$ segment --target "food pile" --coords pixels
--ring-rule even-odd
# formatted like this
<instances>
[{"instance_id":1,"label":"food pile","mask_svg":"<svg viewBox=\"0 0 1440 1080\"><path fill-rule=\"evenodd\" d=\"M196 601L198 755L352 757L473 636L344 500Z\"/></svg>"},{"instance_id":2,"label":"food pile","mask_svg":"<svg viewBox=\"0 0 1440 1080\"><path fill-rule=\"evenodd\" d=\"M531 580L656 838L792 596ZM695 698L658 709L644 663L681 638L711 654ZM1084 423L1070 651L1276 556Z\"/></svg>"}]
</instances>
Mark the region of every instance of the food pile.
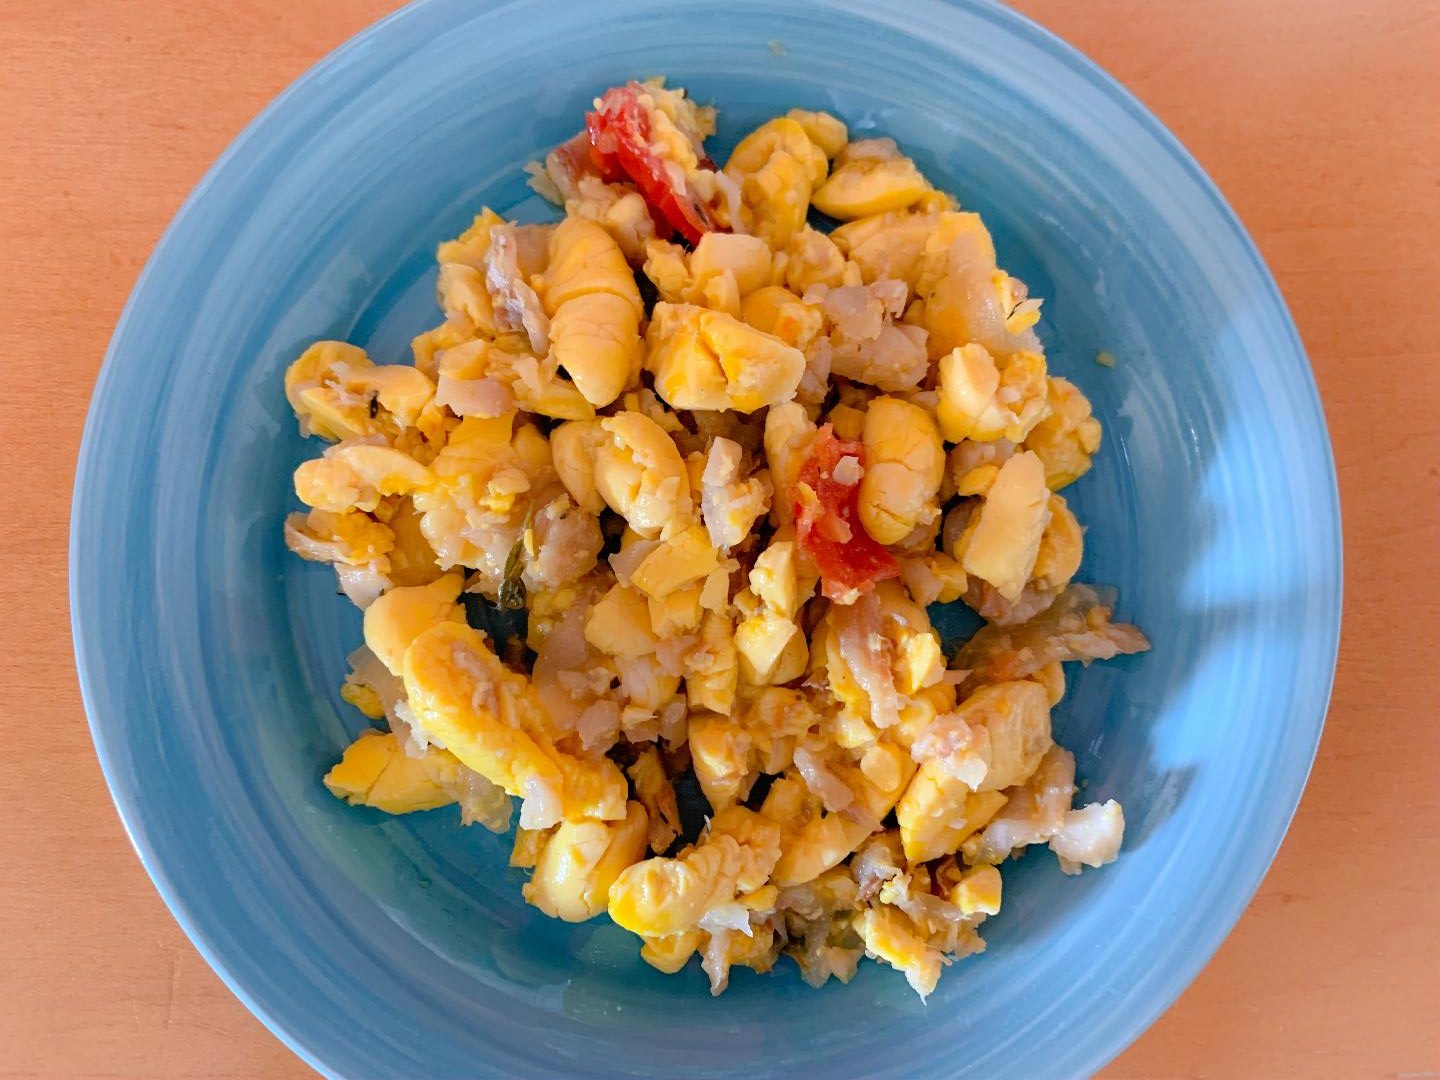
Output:
<instances>
[{"instance_id":1,"label":"food pile","mask_svg":"<svg viewBox=\"0 0 1440 1080\"><path fill-rule=\"evenodd\" d=\"M704 150L716 113L656 81L616 87L597 99L581 133L532 168L532 185L565 209L558 223L517 225L487 209L437 252L441 324L414 339L412 364L375 364L360 347L328 340L312 345L287 370L284 389L304 431L331 444L295 471L295 491L307 508L286 520L286 543L301 557L333 565L342 591L364 611L364 645L352 653L342 696L374 721L324 779L338 797L395 814L458 804L463 820L504 832L520 799L511 865L531 870L523 896L547 915L576 922L604 914L639 936L643 959L670 973L698 954L716 994L737 964L763 972L789 954L812 985L851 977L865 954L897 967L923 998L952 959L984 948L977 927L1001 909L1001 864L1030 845L1048 844L1069 874L1116 858L1125 821L1116 801L1075 807L1075 758L1051 739L1051 712L1066 691L1063 667L1149 647L1096 590L1075 583L1083 531L1060 491L1088 471L1102 432L1079 388L1050 373L1037 335L1040 301L1000 268L986 226L931 183L889 138L852 138L837 117L794 109L749 133L721 167ZM925 608L959 600L987 625L948 659ZM467 601L524 615L522 635L495 640L467 622ZM675 783L697 783L709 807L698 835L685 835Z\"/></svg>"}]
</instances>

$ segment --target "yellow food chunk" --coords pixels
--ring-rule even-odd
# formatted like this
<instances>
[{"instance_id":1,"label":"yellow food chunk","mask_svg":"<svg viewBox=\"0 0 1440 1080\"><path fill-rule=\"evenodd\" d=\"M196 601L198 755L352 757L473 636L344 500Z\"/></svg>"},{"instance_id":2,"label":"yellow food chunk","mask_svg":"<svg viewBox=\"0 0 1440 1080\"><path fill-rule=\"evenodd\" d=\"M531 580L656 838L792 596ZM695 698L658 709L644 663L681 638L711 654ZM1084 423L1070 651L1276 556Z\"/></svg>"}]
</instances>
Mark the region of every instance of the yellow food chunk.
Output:
<instances>
[{"instance_id":1,"label":"yellow food chunk","mask_svg":"<svg viewBox=\"0 0 1440 1080\"><path fill-rule=\"evenodd\" d=\"M655 392L673 408L695 410L734 410L747 413L791 399L805 369L805 355L780 339L756 329L731 315L690 305L656 304L647 336L645 367L655 375Z\"/></svg>"},{"instance_id":2,"label":"yellow food chunk","mask_svg":"<svg viewBox=\"0 0 1440 1080\"><path fill-rule=\"evenodd\" d=\"M675 974L681 970L701 945L703 934L698 928L664 937L644 937L640 955L645 962L665 974Z\"/></svg>"},{"instance_id":3,"label":"yellow food chunk","mask_svg":"<svg viewBox=\"0 0 1440 1080\"><path fill-rule=\"evenodd\" d=\"M988 772L977 786L980 791L1000 790L1025 782L1035 770L1046 752L1052 745L1049 696L1045 687L1036 682L1022 680L996 683L980 688L962 702L957 711L966 722L984 727L988 736Z\"/></svg>"},{"instance_id":4,"label":"yellow food chunk","mask_svg":"<svg viewBox=\"0 0 1440 1080\"><path fill-rule=\"evenodd\" d=\"M627 410L600 421L602 430L610 437L596 449L594 476L596 488L606 504L622 516L636 533L647 538L673 536L688 526L695 515L686 466L672 439L653 420L641 413Z\"/></svg>"},{"instance_id":5,"label":"yellow food chunk","mask_svg":"<svg viewBox=\"0 0 1440 1080\"><path fill-rule=\"evenodd\" d=\"M704 614L701 604L703 585L695 585L669 592L661 599L647 598L647 603L651 627L657 638L661 640L694 631L699 627Z\"/></svg>"},{"instance_id":6,"label":"yellow food chunk","mask_svg":"<svg viewBox=\"0 0 1440 1080\"><path fill-rule=\"evenodd\" d=\"M807 226L795 234L785 252L785 285L798 295L817 285L838 287L846 283L846 260L840 250L828 235Z\"/></svg>"},{"instance_id":7,"label":"yellow food chunk","mask_svg":"<svg viewBox=\"0 0 1440 1080\"><path fill-rule=\"evenodd\" d=\"M508 862L510 866L520 868L533 868L538 862L545 845L555 829L529 829L517 826L514 845Z\"/></svg>"},{"instance_id":8,"label":"yellow food chunk","mask_svg":"<svg viewBox=\"0 0 1440 1080\"><path fill-rule=\"evenodd\" d=\"M945 453L935 422L927 411L901 399L883 396L872 401L866 411L862 438L865 451L865 473L860 482L858 507L861 524L874 539L883 544L894 544L903 539L917 527L934 521L939 515L937 496L945 468Z\"/></svg>"},{"instance_id":9,"label":"yellow food chunk","mask_svg":"<svg viewBox=\"0 0 1440 1080\"><path fill-rule=\"evenodd\" d=\"M715 550L705 529L699 525L692 526L662 542L646 556L631 575L632 585L653 600L661 600L673 592L701 581L717 568L718 562Z\"/></svg>"},{"instance_id":10,"label":"yellow food chunk","mask_svg":"<svg viewBox=\"0 0 1440 1080\"><path fill-rule=\"evenodd\" d=\"M680 833L681 825L676 794L672 783L664 768L659 752L653 745L642 751L626 771L633 782L636 796L647 811L649 823L649 843L651 850L657 854L663 854Z\"/></svg>"},{"instance_id":11,"label":"yellow food chunk","mask_svg":"<svg viewBox=\"0 0 1440 1080\"><path fill-rule=\"evenodd\" d=\"M796 122L808 137L822 152L828 158L833 159L843 150L848 140L847 128L843 121L826 112L792 109L787 112L786 117Z\"/></svg>"},{"instance_id":12,"label":"yellow food chunk","mask_svg":"<svg viewBox=\"0 0 1440 1080\"><path fill-rule=\"evenodd\" d=\"M1044 462L1047 486L1058 491L1090 470L1092 457L1100 447L1102 435L1101 425L1091 414L1091 403L1073 384L1062 378L1052 377L1048 379L1047 400L1049 411L1026 436L1025 449L1032 451Z\"/></svg>"},{"instance_id":13,"label":"yellow food chunk","mask_svg":"<svg viewBox=\"0 0 1440 1080\"><path fill-rule=\"evenodd\" d=\"M442 324L413 338L411 344L412 355L416 369L431 379L438 378L440 360L445 352L474 340L481 331L467 318L459 316L449 318Z\"/></svg>"},{"instance_id":14,"label":"yellow food chunk","mask_svg":"<svg viewBox=\"0 0 1440 1080\"><path fill-rule=\"evenodd\" d=\"M939 682L943 675L943 659L926 611L911 599L900 582L886 581L851 605L832 605L811 640L816 653L821 657L830 688L841 705L841 719L849 721L861 729L890 727L900 720L905 698ZM887 654L896 659L884 665L878 658Z\"/></svg>"},{"instance_id":15,"label":"yellow food chunk","mask_svg":"<svg viewBox=\"0 0 1440 1080\"><path fill-rule=\"evenodd\" d=\"M763 439L765 452L777 495L772 504L772 511L780 524L793 522L792 493L801 468L809 452L816 430L802 406L792 401L771 408L767 414Z\"/></svg>"},{"instance_id":16,"label":"yellow food chunk","mask_svg":"<svg viewBox=\"0 0 1440 1080\"><path fill-rule=\"evenodd\" d=\"M650 613L645 597L635 589L616 584L591 608L585 622L585 638L595 648L611 656L633 658L654 653L658 639L651 627Z\"/></svg>"},{"instance_id":17,"label":"yellow food chunk","mask_svg":"<svg viewBox=\"0 0 1440 1080\"><path fill-rule=\"evenodd\" d=\"M325 775L324 782L333 795L355 805L370 806L391 814L402 814L445 806L455 802L454 796L440 782L447 771L452 773L458 762L446 751L431 747L423 757L409 757L393 733L370 729L362 733L346 750L341 760Z\"/></svg>"},{"instance_id":18,"label":"yellow food chunk","mask_svg":"<svg viewBox=\"0 0 1440 1080\"><path fill-rule=\"evenodd\" d=\"M323 510L312 510L305 514L295 513L288 516L285 525L286 544L291 550L307 560L356 566L379 564L385 569L389 568L389 555L395 547L395 535L391 528L368 515L357 511L336 512Z\"/></svg>"},{"instance_id":19,"label":"yellow food chunk","mask_svg":"<svg viewBox=\"0 0 1440 1080\"><path fill-rule=\"evenodd\" d=\"M824 330L824 316L816 306L804 303L796 294L780 285L768 285L747 296L742 305L742 319L756 329L773 336L787 344L803 351L811 347Z\"/></svg>"},{"instance_id":20,"label":"yellow food chunk","mask_svg":"<svg viewBox=\"0 0 1440 1080\"><path fill-rule=\"evenodd\" d=\"M387 523L395 542L389 557L390 567L389 576L395 585L405 587L429 584L439 578L443 572L437 564L436 555L423 534L422 519L410 499L400 499Z\"/></svg>"},{"instance_id":21,"label":"yellow food chunk","mask_svg":"<svg viewBox=\"0 0 1440 1080\"><path fill-rule=\"evenodd\" d=\"M866 908L856 917L855 927L864 942L867 955L884 961L902 972L911 987L924 1001L937 985L945 957L940 951L929 946L906 914L888 904Z\"/></svg>"},{"instance_id":22,"label":"yellow food chunk","mask_svg":"<svg viewBox=\"0 0 1440 1080\"><path fill-rule=\"evenodd\" d=\"M308 506L337 513L351 510L374 511L383 496L409 493L428 484L432 478L431 470L400 451L390 447L365 444L342 444L333 448L323 457L303 462L295 471L294 482L297 496Z\"/></svg>"},{"instance_id":23,"label":"yellow food chunk","mask_svg":"<svg viewBox=\"0 0 1440 1080\"><path fill-rule=\"evenodd\" d=\"M690 752L696 777L713 811L718 813L746 797L758 773L752 758L753 739L743 725L723 715L712 713L697 713L691 716L689 735Z\"/></svg>"},{"instance_id":24,"label":"yellow food chunk","mask_svg":"<svg viewBox=\"0 0 1440 1080\"><path fill-rule=\"evenodd\" d=\"M936 215L899 211L891 211L854 220L837 228L829 235L848 260L860 269L862 281L867 284L882 280L897 280L905 282L913 290L918 280L925 246L937 220Z\"/></svg>"},{"instance_id":25,"label":"yellow food chunk","mask_svg":"<svg viewBox=\"0 0 1440 1080\"><path fill-rule=\"evenodd\" d=\"M693 652L687 660L685 672L687 699L691 708L708 710L728 715L734 702L738 679L738 662L731 619L717 612L708 611L701 625L701 647Z\"/></svg>"},{"instance_id":26,"label":"yellow food chunk","mask_svg":"<svg viewBox=\"0 0 1440 1080\"><path fill-rule=\"evenodd\" d=\"M993 240L977 213L941 212L926 242L914 288L922 305L920 322L928 332L927 349L935 360L964 345L978 344L999 360L1019 351L1039 351L1039 342L1030 327L1038 318L1040 302L1026 298L1023 286L997 267Z\"/></svg>"},{"instance_id":27,"label":"yellow food chunk","mask_svg":"<svg viewBox=\"0 0 1440 1080\"><path fill-rule=\"evenodd\" d=\"M286 395L301 424L302 434L312 434L336 441L380 434L391 437L416 424L436 389L430 378L414 367L399 365L375 366L361 348L335 341L321 341L307 349L287 370L285 378Z\"/></svg>"},{"instance_id":28,"label":"yellow food chunk","mask_svg":"<svg viewBox=\"0 0 1440 1080\"><path fill-rule=\"evenodd\" d=\"M1043 464L1035 454L1027 452L1014 455L1002 465L979 510L977 523L964 550L962 562L966 572L990 583L1006 600L1017 600L1033 570L1043 535L1051 514Z\"/></svg>"},{"instance_id":29,"label":"yellow food chunk","mask_svg":"<svg viewBox=\"0 0 1440 1080\"><path fill-rule=\"evenodd\" d=\"M648 816L642 804L632 800L627 804L625 818L612 822L585 820L562 822L550 836L540 854L531 880L521 889L525 899L549 916L571 922L584 921L606 911L610 887L623 870L639 861L644 854L648 840Z\"/></svg>"},{"instance_id":30,"label":"yellow food chunk","mask_svg":"<svg viewBox=\"0 0 1440 1080\"><path fill-rule=\"evenodd\" d=\"M1065 691L1065 678L1062 664L1058 661L1052 661L1028 676L1031 680L1037 682L1045 688L1048 702L1052 708L1063 698Z\"/></svg>"},{"instance_id":31,"label":"yellow food chunk","mask_svg":"<svg viewBox=\"0 0 1440 1080\"><path fill-rule=\"evenodd\" d=\"M432 626L445 621L461 623L465 621L463 607L456 601L464 584L462 574L450 573L430 584L420 586L393 588L377 599L365 610L364 631L366 645L393 675L402 675L405 653L415 638Z\"/></svg>"},{"instance_id":32,"label":"yellow food chunk","mask_svg":"<svg viewBox=\"0 0 1440 1080\"><path fill-rule=\"evenodd\" d=\"M735 233L707 232L702 237L689 257L688 267L691 278L691 293L683 298L691 302L698 302L708 282L727 273L731 274L741 297L755 291L768 283L771 272L771 250L761 237Z\"/></svg>"},{"instance_id":33,"label":"yellow food chunk","mask_svg":"<svg viewBox=\"0 0 1440 1080\"><path fill-rule=\"evenodd\" d=\"M798 611L800 599L796 566L795 542L788 540L774 540L757 558L748 576L751 590L776 614L792 620Z\"/></svg>"},{"instance_id":34,"label":"yellow food chunk","mask_svg":"<svg viewBox=\"0 0 1440 1080\"><path fill-rule=\"evenodd\" d=\"M1058 590L1068 584L1078 570L1083 554L1083 530L1063 497L1053 493L1049 500L1050 519L1042 536L1031 577L1040 587L1051 590Z\"/></svg>"},{"instance_id":35,"label":"yellow food chunk","mask_svg":"<svg viewBox=\"0 0 1440 1080\"><path fill-rule=\"evenodd\" d=\"M766 241L774 250L783 249L803 225L815 185L824 180L828 167L825 153L809 137L801 123L787 117L780 117L766 122L741 140L726 163L724 174L740 187L742 201L749 218L752 233Z\"/></svg>"},{"instance_id":36,"label":"yellow food chunk","mask_svg":"<svg viewBox=\"0 0 1440 1080\"><path fill-rule=\"evenodd\" d=\"M479 632L459 623L443 622L422 633L405 652L404 679L409 705L422 727L467 766L506 791L523 799L520 824L528 828L549 827L560 820L590 817L610 821L624 816L627 785L617 766L609 760L582 761L558 751L543 732L541 707L532 698L525 678L508 670L489 650Z\"/></svg>"},{"instance_id":37,"label":"yellow food chunk","mask_svg":"<svg viewBox=\"0 0 1440 1080\"><path fill-rule=\"evenodd\" d=\"M623 928L647 937L666 937L695 929L704 915L713 907L733 901L743 858L740 844L730 835L709 836L676 858L655 857L641 861L624 870L610 887L608 908L611 918Z\"/></svg>"},{"instance_id":38,"label":"yellow food chunk","mask_svg":"<svg viewBox=\"0 0 1440 1080\"><path fill-rule=\"evenodd\" d=\"M768 610L741 620L736 627L735 642L741 673L747 683L755 686L785 683L803 674L808 654L803 635L793 620Z\"/></svg>"},{"instance_id":39,"label":"yellow food chunk","mask_svg":"<svg viewBox=\"0 0 1440 1080\"><path fill-rule=\"evenodd\" d=\"M816 208L829 216L846 221L890 211L903 210L915 204L931 187L913 162L896 151L892 139L852 142L837 158L835 167L828 179L815 191L811 200Z\"/></svg>"},{"instance_id":40,"label":"yellow food chunk","mask_svg":"<svg viewBox=\"0 0 1440 1080\"><path fill-rule=\"evenodd\" d=\"M615 400L629 383L638 377L642 352L639 325L644 311L637 287L624 255L613 238L603 228L583 218L568 217L550 234L549 264L538 291L550 321L551 352L591 406L604 406Z\"/></svg>"},{"instance_id":41,"label":"yellow food chunk","mask_svg":"<svg viewBox=\"0 0 1440 1080\"><path fill-rule=\"evenodd\" d=\"M928 861L956 851L967 837L985 825L1006 802L1006 797L996 791L973 792L965 782L952 774L942 762L930 761L922 765L910 782L896 809L906 859L912 864Z\"/></svg>"},{"instance_id":42,"label":"yellow food chunk","mask_svg":"<svg viewBox=\"0 0 1440 1080\"><path fill-rule=\"evenodd\" d=\"M607 438L598 420L572 420L559 426L551 433L550 444L554 467L563 485L577 505L591 514L599 514L606 505L595 484L595 459L599 447Z\"/></svg>"},{"instance_id":43,"label":"yellow food chunk","mask_svg":"<svg viewBox=\"0 0 1440 1080\"><path fill-rule=\"evenodd\" d=\"M968 916L977 914L994 915L999 913L1002 899L1002 879L999 871L995 866L983 865L967 869L950 892L949 901L957 906Z\"/></svg>"}]
</instances>

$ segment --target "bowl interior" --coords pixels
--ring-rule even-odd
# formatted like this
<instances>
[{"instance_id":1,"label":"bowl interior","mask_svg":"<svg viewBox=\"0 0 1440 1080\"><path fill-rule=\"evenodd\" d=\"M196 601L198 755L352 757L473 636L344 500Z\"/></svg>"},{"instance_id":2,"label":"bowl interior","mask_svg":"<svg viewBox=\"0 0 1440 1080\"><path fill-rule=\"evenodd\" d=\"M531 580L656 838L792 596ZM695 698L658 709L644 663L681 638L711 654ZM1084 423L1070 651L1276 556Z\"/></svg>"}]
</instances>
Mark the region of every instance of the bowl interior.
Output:
<instances>
[{"instance_id":1,"label":"bowl interior","mask_svg":"<svg viewBox=\"0 0 1440 1080\"><path fill-rule=\"evenodd\" d=\"M1099 1066L1151 1021L1208 958L1262 876L1298 798L1324 716L1338 621L1338 521L1327 441L1308 369L1283 305L1248 239L1198 169L1145 111L1069 50L1004 9L925 3L891 17L859 2L500 4L431 0L387 20L314 70L242 136L193 197L155 255L118 330L93 407L77 483L72 582L79 658L97 744L130 833L175 914L240 996L315 1066L342 1075L536 1073L723 1076L803 1073L1070 1076ZM737 970L727 995L712 1001L697 968L666 978L639 962L636 940L603 919L571 927L524 905L506 838L460 827L452 809L398 819L338 804L319 777L366 721L337 695L361 622L326 570L288 555L280 537L294 466L308 455L280 389L283 367L316 338L347 338L382 359L406 359L410 337L435 322L433 251L483 204L530 221L553 213L525 188L522 166L574 131L590 98L617 80L660 73L721 108L718 158L752 125L792 106L832 109L858 133L890 135L992 227L1002 264L1045 300L1042 332L1051 365L1090 395L1107 436L1093 472L1065 492L1088 531L1082 580L1118 586L1121 612L1152 636L1153 653L1072 672L1056 735L1076 753L1085 799L1121 799L1129 827L1119 863L1067 880L1046 853L1007 868L1005 910L985 927L989 952L951 968L926 1007L894 972L867 962L853 984L809 991L787 962L770 978Z\"/></svg>"}]
</instances>

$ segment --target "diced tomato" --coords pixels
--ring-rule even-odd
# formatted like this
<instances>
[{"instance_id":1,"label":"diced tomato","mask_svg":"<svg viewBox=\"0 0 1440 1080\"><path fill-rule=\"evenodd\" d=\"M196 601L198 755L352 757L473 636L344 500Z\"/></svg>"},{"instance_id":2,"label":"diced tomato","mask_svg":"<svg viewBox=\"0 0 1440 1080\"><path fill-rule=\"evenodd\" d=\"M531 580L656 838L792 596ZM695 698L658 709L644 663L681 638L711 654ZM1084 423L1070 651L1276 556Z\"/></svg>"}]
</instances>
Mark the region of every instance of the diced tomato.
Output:
<instances>
[{"instance_id":1,"label":"diced tomato","mask_svg":"<svg viewBox=\"0 0 1440 1080\"><path fill-rule=\"evenodd\" d=\"M854 457L864 466L863 444L837 438L828 423L818 430L809 458L802 465L792 497L799 544L820 570L823 594L832 599L842 599L855 592L869 592L877 582L899 576L899 566L893 555L865 531L858 517L858 481L847 485L833 478L834 468L843 457Z\"/></svg>"},{"instance_id":2,"label":"diced tomato","mask_svg":"<svg viewBox=\"0 0 1440 1080\"><path fill-rule=\"evenodd\" d=\"M634 182L660 224L680 233L693 244L715 227L705 207L687 190L676 187L662 160L649 147L649 119L639 100L641 89L636 83L608 90L602 97L598 108L586 114L586 129L592 146L591 155L600 174L608 180L627 178Z\"/></svg>"}]
</instances>

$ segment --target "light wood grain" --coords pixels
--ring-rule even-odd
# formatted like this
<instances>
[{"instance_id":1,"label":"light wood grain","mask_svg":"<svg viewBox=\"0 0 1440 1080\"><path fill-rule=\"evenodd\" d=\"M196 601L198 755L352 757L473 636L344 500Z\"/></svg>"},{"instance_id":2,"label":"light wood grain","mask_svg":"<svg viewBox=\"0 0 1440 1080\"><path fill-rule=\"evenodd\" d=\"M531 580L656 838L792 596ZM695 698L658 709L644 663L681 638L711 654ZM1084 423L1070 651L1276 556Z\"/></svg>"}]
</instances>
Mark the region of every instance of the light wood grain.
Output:
<instances>
[{"instance_id":1,"label":"light wood grain","mask_svg":"<svg viewBox=\"0 0 1440 1080\"><path fill-rule=\"evenodd\" d=\"M1108 1077L1440 1077L1440 524L1440 0L1088 0L1026 0L1021 7L1099 61L1139 95L1200 159L1250 228L1284 291L1313 359L1334 440L1345 516L1346 617L1335 699L1313 778L1285 846L1259 894L1213 962L1170 1012L1105 1072ZM151 2L10 0L0 6L0 281L0 475L5 476L4 568L0 570L0 709L6 741L0 775L0 1077L285 1077L309 1072L230 996L170 919L125 839L92 752L75 681L68 631L65 564L70 487L86 402L110 331L146 255L190 188L242 125L309 64L392 7L382 0L155 0Z\"/></svg>"}]
</instances>

